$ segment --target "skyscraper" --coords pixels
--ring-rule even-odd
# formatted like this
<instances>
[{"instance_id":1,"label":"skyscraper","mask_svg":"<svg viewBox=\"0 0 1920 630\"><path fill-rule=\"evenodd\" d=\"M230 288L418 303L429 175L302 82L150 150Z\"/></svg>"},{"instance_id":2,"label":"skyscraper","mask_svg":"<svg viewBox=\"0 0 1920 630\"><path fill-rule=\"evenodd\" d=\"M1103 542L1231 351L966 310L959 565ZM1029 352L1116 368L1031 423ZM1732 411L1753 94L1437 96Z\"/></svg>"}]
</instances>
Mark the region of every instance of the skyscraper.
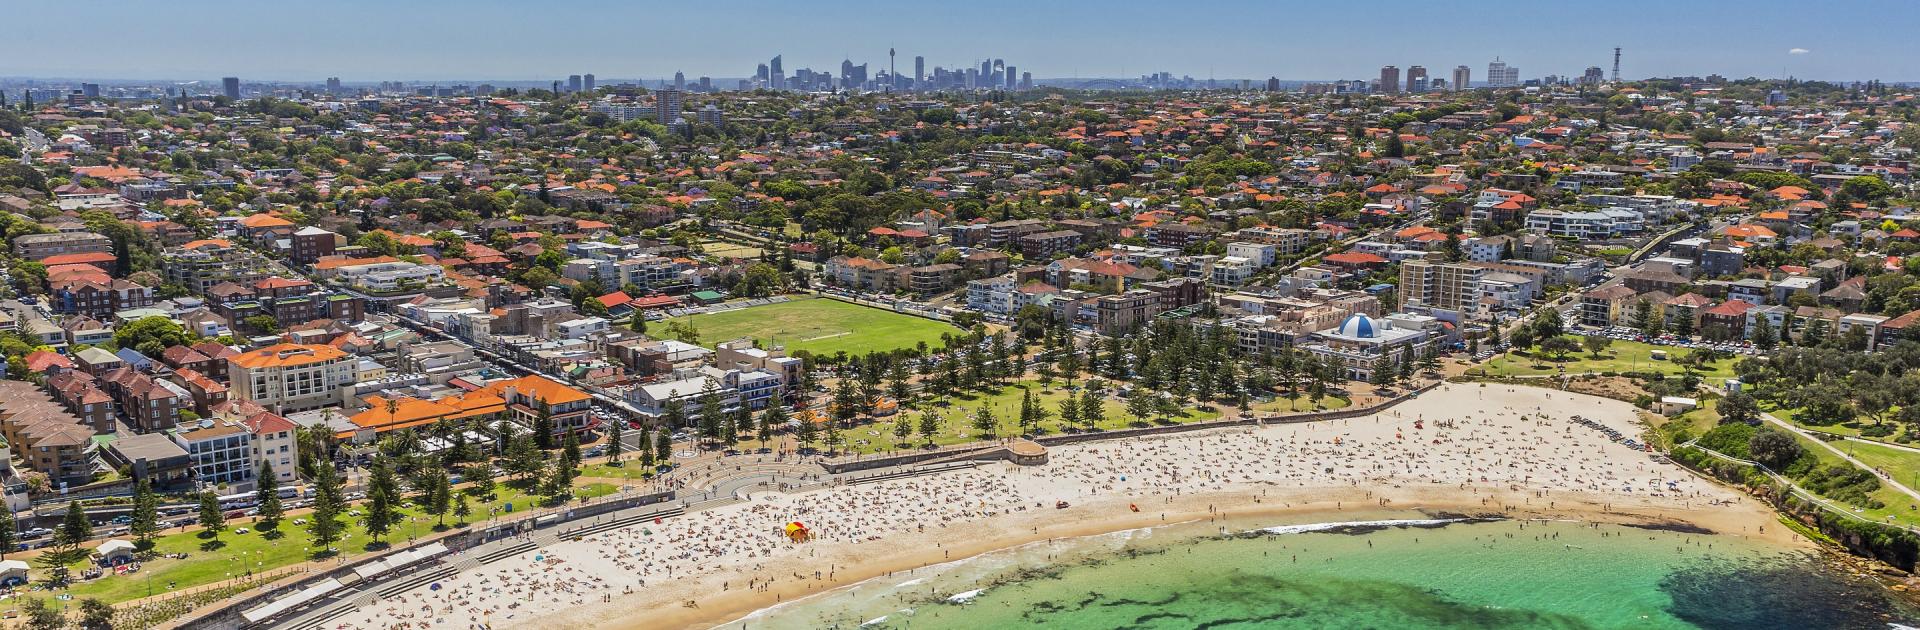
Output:
<instances>
[{"instance_id":1,"label":"skyscraper","mask_svg":"<svg viewBox=\"0 0 1920 630\"><path fill-rule=\"evenodd\" d=\"M673 78L673 89L677 91L685 91L685 78L683 72L680 71L676 71Z\"/></svg>"},{"instance_id":2,"label":"skyscraper","mask_svg":"<svg viewBox=\"0 0 1920 630\"><path fill-rule=\"evenodd\" d=\"M655 115L656 122L663 124L668 124L679 118L681 112L683 92L678 89L663 89L656 92Z\"/></svg>"},{"instance_id":3,"label":"skyscraper","mask_svg":"<svg viewBox=\"0 0 1920 630\"><path fill-rule=\"evenodd\" d=\"M1382 93L1395 93L1399 91L1400 69L1396 66L1388 65L1382 67L1380 71L1378 85L1378 91Z\"/></svg>"},{"instance_id":4,"label":"skyscraper","mask_svg":"<svg viewBox=\"0 0 1920 630\"><path fill-rule=\"evenodd\" d=\"M916 56L914 59L914 87L917 89L922 89L926 81L925 64L924 56Z\"/></svg>"},{"instance_id":5,"label":"skyscraper","mask_svg":"<svg viewBox=\"0 0 1920 630\"><path fill-rule=\"evenodd\" d=\"M1280 91L1280 80L1275 76L1271 76L1266 82L1266 92L1276 92Z\"/></svg>"},{"instance_id":6,"label":"skyscraper","mask_svg":"<svg viewBox=\"0 0 1920 630\"><path fill-rule=\"evenodd\" d=\"M782 58L779 54L770 59L769 70L769 77L772 88L777 90L786 88L784 71L782 67Z\"/></svg>"},{"instance_id":7,"label":"skyscraper","mask_svg":"<svg viewBox=\"0 0 1920 630\"><path fill-rule=\"evenodd\" d=\"M1461 91L1470 89L1470 77L1471 71L1469 67L1465 65L1458 65L1453 71L1451 85L1453 91Z\"/></svg>"},{"instance_id":8,"label":"skyscraper","mask_svg":"<svg viewBox=\"0 0 1920 630\"><path fill-rule=\"evenodd\" d=\"M1517 67L1510 66L1496 57L1494 61L1490 62L1488 68L1487 84L1491 87L1511 87L1519 84L1519 71Z\"/></svg>"},{"instance_id":9,"label":"skyscraper","mask_svg":"<svg viewBox=\"0 0 1920 630\"><path fill-rule=\"evenodd\" d=\"M1005 79L1004 86L1009 89L1017 88L1017 68L1013 65L1007 65L1004 69Z\"/></svg>"},{"instance_id":10,"label":"skyscraper","mask_svg":"<svg viewBox=\"0 0 1920 630\"><path fill-rule=\"evenodd\" d=\"M341 91L341 80L337 77L330 77L326 79L326 91L332 95L338 95Z\"/></svg>"},{"instance_id":11,"label":"skyscraper","mask_svg":"<svg viewBox=\"0 0 1920 630\"><path fill-rule=\"evenodd\" d=\"M769 73L769 69L768 65L763 63L757 66L756 71L755 78L763 84L770 85Z\"/></svg>"},{"instance_id":12,"label":"skyscraper","mask_svg":"<svg viewBox=\"0 0 1920 630\"><path fill-rule=\"evenodd\" d=\"M583 75L583 90L587 92L593 92L595 89L595 75L590 73Z\"/></svg>"},{"instance_id":13,"label":"skyscraper","mask_svg":"<svg viewBox=\"0 0 1920 630\"><path fill-rule=\"evenodd\" d=\"M224 77L222 80L223 91L226 97L236 100L240 98L240 79L237 77Z\"/></svg>"},{"instance_id":14,"label":"skyscraper","mask_svg":"<svg viewBox=\"0 0 1920 630\"><path fill-rule=\"evenodd\" d=\"M576 74L574 75L570 75L567 80L567 90L573 93L577 93L581 91L583 86L583 76Z\"/></svg>"},{"instance_id":15,"label":"skyscraper","mask_svg":"<svg viewBox=\"0 0 1920 630\"><path fill-rule=\"evenodd\" d=\"M1603 82L1605 79L1604 71L1598 66L1590 66L1585 71L1580 81L1583 85L1597 85Z\"/></svg>"},{"instance_id":16,"label":"skyscraper","mask_svg":"<svg viewBox=\"0 0 1920 630\"><path fill-rule=\"evenodd\" d=\"M1408 68L1406 74L1406 91L1413 93L1424 92L1426 88L1426 83L1428 75L1424 66L1419 65L1415 65Z\"/></svg>"}]
</instances>

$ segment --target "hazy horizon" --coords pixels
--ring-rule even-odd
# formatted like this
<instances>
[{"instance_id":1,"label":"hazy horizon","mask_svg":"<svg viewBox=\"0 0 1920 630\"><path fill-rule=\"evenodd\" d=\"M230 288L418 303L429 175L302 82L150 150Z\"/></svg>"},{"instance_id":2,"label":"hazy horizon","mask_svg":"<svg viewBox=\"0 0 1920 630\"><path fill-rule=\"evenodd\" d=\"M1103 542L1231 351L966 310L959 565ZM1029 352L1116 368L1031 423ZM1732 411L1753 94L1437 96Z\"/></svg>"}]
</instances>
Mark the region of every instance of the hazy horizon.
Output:
<instances>
[{"instance_id":1,"label":"hazy horizon","mask_svg":"<svg viewBox=\"0 0 1920 630\"><path fill-rule=\"evenodd\" d=\"M639 6L605 0L559 0L533 5L498 0L476 0L457 6L351 0L295 5L215 0L186 0L160 5L130 0L96 0L81 14L65 1L19 0L7 12L19 26L0 42L0 76L135 81L217 79L226 75L261 82L311 82L334 76L355 84L383 81L545 81L593 72L601 82L670 78L675 71L728 79L752 76L755 66L779 53L788 72L802 67L837 73L842 59L869 64L870 75L886 68L888 47L898 49L898 69L911 74L915 55L926 56L926 67L956 68L998 57L1039 79L1134 76L1160 71L1197 78L1319 80L1371 78L1382 65L1424 65L1432 76L1445 77L1456 64L1471 67L1477 82L1496 56L1520 68L1524 78L1577 75L1589 65L1611 70L1613 46L1623 47L1622 77L1703 76L1920 81L1920 71L1892 51L1912 48L1900 26L1920 23L1920 4L1872 0L1846 4L1850 20L1801 20L1807 5L1780 0L1682 3L1624 0L1603 5L1556 5L1519 11L1499 3L1440 5L1402 0L1347 4L1205 0L1173 6L1137 1L1025 3L997 0L929 6L856 0L791 5L763 0Z\"/></svg>"}]
</instances>

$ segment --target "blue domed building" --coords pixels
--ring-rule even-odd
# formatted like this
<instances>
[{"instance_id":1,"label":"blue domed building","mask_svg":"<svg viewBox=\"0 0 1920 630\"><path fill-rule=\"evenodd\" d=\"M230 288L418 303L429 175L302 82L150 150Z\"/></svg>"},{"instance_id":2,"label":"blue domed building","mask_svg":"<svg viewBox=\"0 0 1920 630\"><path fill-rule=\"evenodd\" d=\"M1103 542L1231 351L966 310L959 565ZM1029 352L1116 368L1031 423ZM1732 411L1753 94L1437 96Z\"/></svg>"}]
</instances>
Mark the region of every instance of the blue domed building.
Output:
<instances>
[{"instance_id":1,"label":"blue domed building","mask_svg":"<svg viewBox=\"0 0 1920 630\"><path fill-rule=\"evenodd\" d=\"M1350 379L1366 381L1377 368L1395 369L1400 361L1410 358L1417 360L1435 340L1426 332L1423 320L1431 319L1424 316L1396 315L1382 319L1359 312L1349 316L1335 328L1318 332L1302 347L1323 361L1341 365Z\"/></svg>"}]
</instances>

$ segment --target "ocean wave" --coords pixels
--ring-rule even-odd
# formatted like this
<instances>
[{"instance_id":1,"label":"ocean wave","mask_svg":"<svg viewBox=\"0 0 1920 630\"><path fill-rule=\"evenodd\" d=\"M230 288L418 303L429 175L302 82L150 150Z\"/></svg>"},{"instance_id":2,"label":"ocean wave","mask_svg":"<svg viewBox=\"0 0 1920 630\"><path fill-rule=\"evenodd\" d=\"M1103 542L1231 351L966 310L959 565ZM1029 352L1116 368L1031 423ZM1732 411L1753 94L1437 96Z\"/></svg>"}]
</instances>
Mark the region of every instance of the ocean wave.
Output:
<instances>
[{"instance_id":1,"label":"ocean wave","mask_svg":"<svg viewBox=\"0 0 1920 630\"><path fill-rule=\"evenodd\" d=\"M1251 530L1245 533L1260 533L1280 535L1332 531L1350 531L1356 533L1394 527L1436 527L1456 523L1477 521L1486 519L1464 518L1442 518L1438 519L1410 519L1388 520L1356 521L1284 525Z\"/></svg>"},{"instance_id":2,"label":"ocean wave","mask_svg":"<svg viewBox=\"0 0 1920 630\"><path fill-rule=\"evenodd\" d=\"M977 597L983 593L985 589L975 589L951 595L948 599L949 602L958 603L966 603Z\"/></svg>"}]
</instances>

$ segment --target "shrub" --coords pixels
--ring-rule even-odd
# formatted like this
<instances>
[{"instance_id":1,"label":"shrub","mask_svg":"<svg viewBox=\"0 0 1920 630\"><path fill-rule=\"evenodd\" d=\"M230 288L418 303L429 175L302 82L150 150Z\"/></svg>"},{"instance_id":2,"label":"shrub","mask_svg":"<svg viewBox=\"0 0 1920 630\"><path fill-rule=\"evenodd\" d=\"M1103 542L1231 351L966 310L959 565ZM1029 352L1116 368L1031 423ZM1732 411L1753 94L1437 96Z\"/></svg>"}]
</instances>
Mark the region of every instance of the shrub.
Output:
<instances>
[{"instance_id":1,"label":"shrub","mask_svg":"<svg viewBox=\"0 0 1920 630\"><path fill-rule=\"evenodd\" d=\"M1757 429L1750 425L1736 423L1717 426L1702 436L1697 444L1735 458L1747 459L1751 457L1750 444Z\"/></svg>"},{"instance_id":2,"label":"shrub","mask_svg":"<svg viewBox=\"0 0 1920 630\"><path fill-rule=\"evenodd\" d=\"M1836 465L1828 464L1814 469L1800 480L1801 485L1824 496L1870 509L1884 508L1884 503L1873 498L1869 495L1880 488L1880 481L1872 473L1847 465Z\"/></svg>"}]
</instances>

